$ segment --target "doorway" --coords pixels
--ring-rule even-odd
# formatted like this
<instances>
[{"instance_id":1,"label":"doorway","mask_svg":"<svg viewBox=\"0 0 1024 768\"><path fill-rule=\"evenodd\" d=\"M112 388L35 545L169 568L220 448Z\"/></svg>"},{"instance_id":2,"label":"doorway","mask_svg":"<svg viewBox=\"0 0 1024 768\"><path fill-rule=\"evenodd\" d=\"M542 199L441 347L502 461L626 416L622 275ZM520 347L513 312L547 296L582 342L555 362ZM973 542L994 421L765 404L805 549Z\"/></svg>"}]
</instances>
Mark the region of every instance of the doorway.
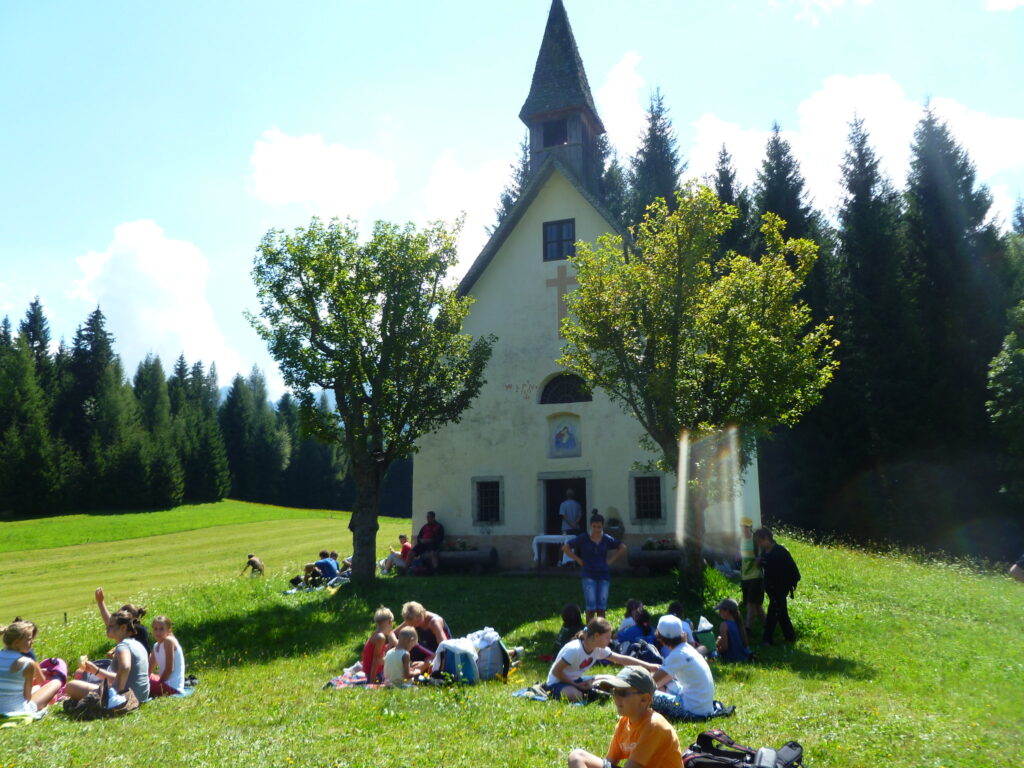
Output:
<instances>
[{"instance_id":1,"label":"doorway","mask_svg":"<svg viewBox=\"0 0 1024 768\"><path fill-rule=\"evenodd\" d=\"M544 480L545 496L544 534L561 534L561 519L559 515L560 504L566 499L566 493L570 488L574 493L574 499L580 503L583 510L583 525L585 530L588 510L586 492L587 486L585 477L568 477ZM546 546L542 559L543 565L554 566L560 561L559 548L554 546Z\"/></svg>"}]
</instances>

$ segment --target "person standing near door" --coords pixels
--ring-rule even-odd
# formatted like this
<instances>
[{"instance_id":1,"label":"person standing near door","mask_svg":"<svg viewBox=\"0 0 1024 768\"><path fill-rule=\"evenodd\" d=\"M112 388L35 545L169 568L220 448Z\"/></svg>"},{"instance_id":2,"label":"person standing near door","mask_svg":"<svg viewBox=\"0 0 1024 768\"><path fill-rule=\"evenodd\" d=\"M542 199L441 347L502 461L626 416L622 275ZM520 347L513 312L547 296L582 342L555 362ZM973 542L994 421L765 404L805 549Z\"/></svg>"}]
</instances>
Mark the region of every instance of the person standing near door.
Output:
<instances>
[{"instance_id":1,"label":"person standing near door","mask_svg":"<svg viewBox=\"0 0 1024 768\"><path fill-rule=\"evenodd\" d=\"M582 521L583 517L583 509L579 502L574 499L575 495L572 489L566 490L566 498L561 504L559 510L559 515L561 519L561 530L563 534L580 535L583 531Z\"/></svg>"}]
</instances>

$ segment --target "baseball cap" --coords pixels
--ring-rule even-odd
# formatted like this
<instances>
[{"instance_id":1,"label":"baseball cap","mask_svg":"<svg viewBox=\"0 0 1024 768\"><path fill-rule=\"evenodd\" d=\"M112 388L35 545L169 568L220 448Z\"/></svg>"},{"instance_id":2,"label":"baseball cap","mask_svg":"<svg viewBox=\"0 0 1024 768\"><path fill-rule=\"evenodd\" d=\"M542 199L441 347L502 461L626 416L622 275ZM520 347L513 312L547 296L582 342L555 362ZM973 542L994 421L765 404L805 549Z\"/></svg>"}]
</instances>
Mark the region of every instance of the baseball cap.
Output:
<instances>
[{"instance_id":1,"label":"baseball cap","mask_svg":"<svg viewBox=\"0 0 1024 768\"><path fill-rule=\"evenodd\" d=\"M714 610L717 611L724 609L736 611L738 610L738 603L734 599L730 598L726 598L721 601L715 606Z\"/></svg>"},{"instance_id":2,"label":"baseball cap","mask_svg":"<svg viewBox=\"0 0 1024 768\"><path fill-rule=\"evenodd\" d=\"M602 675L595 677L595 684L604 690L633 688L639 692L653 695L656 689L654 680L650 673L644 668L635 666L626 666L616 676Z\"/></svg>"},{"instance_id":3,"label":"baseball cap","mask_svg":"<svg viewBox=\"0 0 1024 768\"><path fill-rule=\"evenodd\" d=\"M684 633L682 620L672 614L668 614L661 617L658 622L656 630L658 634L667 639L677 638L681 638Z\"/></svg>"}]
</instances>

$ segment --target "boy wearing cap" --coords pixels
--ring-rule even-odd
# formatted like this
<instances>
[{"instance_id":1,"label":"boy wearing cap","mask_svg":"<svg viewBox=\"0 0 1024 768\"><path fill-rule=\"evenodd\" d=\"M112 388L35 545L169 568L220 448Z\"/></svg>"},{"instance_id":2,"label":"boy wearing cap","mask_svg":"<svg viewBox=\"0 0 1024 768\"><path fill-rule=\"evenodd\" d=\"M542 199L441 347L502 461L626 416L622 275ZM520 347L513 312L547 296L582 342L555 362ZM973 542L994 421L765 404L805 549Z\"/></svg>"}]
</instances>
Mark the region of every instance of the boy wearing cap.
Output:
<instances>
[{"instance_id":1,"label":"boy wearing cap","mask_svg":"<svg viewBox=\"0 0 1024 768\"><path fill-rule=\"evenodd\" d=\"M681 750L675 730L664 717L650 709L656 688L654 680L648 670L638 667L626 667L617 676L599 676L594 680L597 686L612 693L620 717L606 756L603 758L581 749L574 750L569 754L568 765L573 768L682 768Z\"/></svg>"},{"instance_id":2,"label":"boy wearing cap","mask_svg":"<svg viewBox=\"0 0 1024 768\"><path fill-rule=\"evenodd\" d=\"M685 641L682 620L670 614L660 617L656 631L656 636L660 644L670 649L659 670L655 673L654 678L659 687L664 687L666 691L657 693L659 711L663 706L697 717L705 717L714 713L714 683L710 668L704 656Z\"/></svg>"},{"instance_id":3,"label":"boy wearing cap","mask_svg":"<svg viewBox=\"0 0 1024 768\"><path fill-rule=\"evenodd\" d=\"M763 623L765 619L765 612L763 607L764 597L764 586L763 573L757 558L757 552L753 537L752 518L743 516L740 521L741 527L740 547L741 565L741 578L742 600L746 605L745 627L747 632L751 631L754 619L758 619Z\"/></svg>"}]
</instances>

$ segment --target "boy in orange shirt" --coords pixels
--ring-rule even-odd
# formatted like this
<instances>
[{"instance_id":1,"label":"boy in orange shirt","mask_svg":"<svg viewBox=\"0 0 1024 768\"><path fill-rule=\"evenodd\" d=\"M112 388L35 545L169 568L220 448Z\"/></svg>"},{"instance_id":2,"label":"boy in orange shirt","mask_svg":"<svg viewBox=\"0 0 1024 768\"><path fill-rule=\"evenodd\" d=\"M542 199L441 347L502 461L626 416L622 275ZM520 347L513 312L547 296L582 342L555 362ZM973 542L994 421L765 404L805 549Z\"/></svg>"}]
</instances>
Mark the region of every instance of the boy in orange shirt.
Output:
<instances>
[{"instance_id":1,"label":"boy in orange shirt","mask_svg":"<svg viewBox=\"0 0 1024 768\"><path fill-rule=\"evenodd\" d=\"M642 667L628 666L615 676L599 676L595 678L595 685L612 693L620 717L605 759L581 749L573 750L568 759L569 768L682 768L682 757L677 735L671 724L663 716L650 709L656 687L652 675Z\"/></svg>"}]
</instances>

